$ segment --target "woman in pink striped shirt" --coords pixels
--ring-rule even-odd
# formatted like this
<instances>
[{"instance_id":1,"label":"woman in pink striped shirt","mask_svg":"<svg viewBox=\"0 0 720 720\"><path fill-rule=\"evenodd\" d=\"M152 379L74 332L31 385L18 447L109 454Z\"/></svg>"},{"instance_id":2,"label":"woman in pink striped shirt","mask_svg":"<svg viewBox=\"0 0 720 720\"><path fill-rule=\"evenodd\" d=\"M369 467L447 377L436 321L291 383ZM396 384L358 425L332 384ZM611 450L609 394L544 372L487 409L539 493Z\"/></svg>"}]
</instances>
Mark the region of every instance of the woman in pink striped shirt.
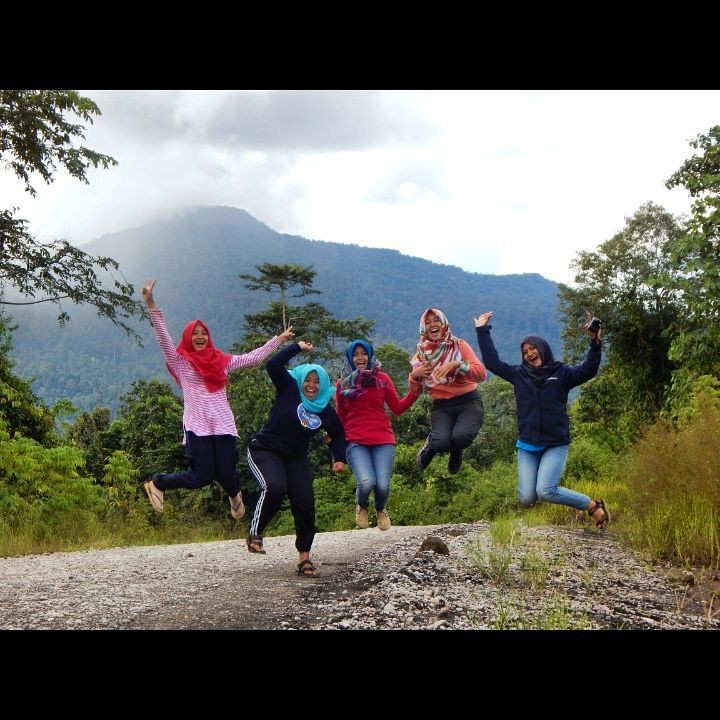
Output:
<instances>
[{"instance_id":1,"label":"woman in pink striped shirt","mask_svg":"<svg viewBox=\"0 0 720 720\"><path fill-rule=\"evenodd\" d=\"M164 491L173 488L199 488L218 480L228 495L232 516L236 519L243 518L245 511L239 484L237 440L238 435L233 414L228 402L226 391L228 373L238 369L260 365L284 343L293 337L292 327L249 353L238 355L223 353L213 345L209 331L202 321L194 320L186 325L180 342L176 347L167 330L162 310L156 307L153 296L155 280L151 280L141 290L148 307L157 340L164 355L167 368L183 392L184 406L183 416L184 444L189 463L188 470L169 474L155 473L144 486L149 499L156 512L163 512Z\"/></svg>"}]
</instances>

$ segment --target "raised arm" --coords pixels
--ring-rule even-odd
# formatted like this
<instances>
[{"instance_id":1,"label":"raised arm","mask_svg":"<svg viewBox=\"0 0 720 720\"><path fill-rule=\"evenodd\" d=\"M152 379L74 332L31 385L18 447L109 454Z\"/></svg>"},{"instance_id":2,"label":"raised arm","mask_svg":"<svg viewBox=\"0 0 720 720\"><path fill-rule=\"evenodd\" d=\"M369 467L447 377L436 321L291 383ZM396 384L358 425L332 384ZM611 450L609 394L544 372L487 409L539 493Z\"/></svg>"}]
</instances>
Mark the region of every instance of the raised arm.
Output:
<instances>
[{"instance_id":1,"label":"raised arm","mask_svg":"<svg viewBox=\"0 0 720 720\"><path fill-rule=\"evenodd\" d=\"M588 350L582 363L569 369L568 378L568 387L573 388L593 378L598 372L601 359L601 345L602 331L599 326L594 330L590 329L590 324L593 318L592 313L587 313L588 318L583 327L587 335L591 338Z\"/></svg>"},{"instance_id":2,"label":"raised arm","mask_svg":"<svg viewBox=\"0 0 720 720\"><path fill-rule=\"evenodd\" d=\"M163 311L156 306L154 299L153 292L156 281L155 279L148 279L141 292L149 310L150 317L157 341L159 345L167 363L174 371L178 363L179 356L174 343L167 329L164 318Z\"/></svg>"},{"instance_id":3,"label":"raised arm","mask_svg":"<svg viewBox=\"0 0 720 720\"><path fill-rule=\"evenodd\" d=\"M294 335L292 325L281 334L270 339L263 345L247 353L238 355L232 355L227 368L228 372L243 368L255 366L263 363L273 352L279 348L281 344L291 339Z\"/></svg>"},{"instance_id":4,"label":"raised arm","mask_svg":"<svg viewBox=\"0 0 720 720\"><path fill-rule=\"evenodd\" d=\"M301 352L311 352L313 348L313 344L300 341L291 344L279 351L268 360L266 367L267 372L276 388L280 391L288 387L290 383L295 383L295 381L285 367L290 360Z\"/></svg>"},{"instance_id":5,"label":"raised arm","mask_svg":"<svg viewBox=\"0 0 720 720\"><path fill-rule=\"evenodd\" d=\"M485 367L496 375L512 383L514 370L512 366L500 360L490 334L491 325L489 325L493 312L487 312L474 319L478 344Z\"/></svg>"}]
</instances>

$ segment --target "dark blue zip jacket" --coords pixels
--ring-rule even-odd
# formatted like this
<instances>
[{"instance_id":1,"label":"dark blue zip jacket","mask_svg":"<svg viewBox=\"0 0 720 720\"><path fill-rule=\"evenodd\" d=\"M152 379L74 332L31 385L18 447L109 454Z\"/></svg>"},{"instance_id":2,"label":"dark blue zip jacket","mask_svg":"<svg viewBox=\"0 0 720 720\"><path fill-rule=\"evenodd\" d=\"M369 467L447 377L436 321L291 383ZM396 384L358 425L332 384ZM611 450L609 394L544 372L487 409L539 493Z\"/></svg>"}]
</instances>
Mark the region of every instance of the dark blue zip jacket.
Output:
<instances>
[{"instance_id":1,"label":"dark blue zip jacket","mask_svg":"<svg viewBox=\"0 0 720 720\"><path fill-rule=\"evenodd\" d=\"M335 461L346 462L346 441L344 428L334 408L329 403L317 416L320 420L320 425L316 428L311 428L301 422L301 415L304 415L299 389L295 380L284 366L301 351L298 343L292 343L272 356L267 362L266 369L276 389L276 398L265 424L252 438L250 446L274 451L286 457L307 457L309 440L320 429L325 429L332 439L331 444L332 455Z\"/></svg>"},{"instance_id":2,"label":"dark blue zip jacket","mask_svg":"<svg viewBox=\"0 0 720 720\"><path fill-rule=\"evenodd\" d=\"M593 340L582 363L574 368L562 363L538 387L523 365L510 365L500 360L490 335L490 326L475 327L484 366L491 372L513 384L516 400L519 437L522 441L532 444L550 446L567 445L570 441L567 408L568 393L573 388L591 379L598 373L601 357L601 345Z\"/></svg>"}]
</instances>

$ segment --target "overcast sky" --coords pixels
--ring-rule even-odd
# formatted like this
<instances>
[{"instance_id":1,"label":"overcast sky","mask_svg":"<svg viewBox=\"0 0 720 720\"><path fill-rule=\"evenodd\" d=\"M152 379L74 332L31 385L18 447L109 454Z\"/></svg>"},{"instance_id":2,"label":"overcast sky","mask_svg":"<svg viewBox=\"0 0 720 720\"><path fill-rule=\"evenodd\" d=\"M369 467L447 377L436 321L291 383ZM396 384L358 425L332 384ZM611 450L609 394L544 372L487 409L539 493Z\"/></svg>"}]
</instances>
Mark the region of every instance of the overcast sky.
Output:
<instances>
[{"instance_id":1,"label":"overcast sky","mask_svg":"<svg viewBox=\"0 0 720 720\"><path fill-rule=\"evenodd\" d=\"M387 248L476 272L496 274L538 272L551 280L571 281L570 263L580 249L593 249L624 227L625 219L650 200L676 214L689 213L690 201L684 190L666 190L663 183L693 152L688 141L720 122L720 91L80 91L97 102L103 114L87 129L85 145L119 160L117 168L90 171L90 186L60 175L50 187L35 177L38 196L33 201L10 171L0 171L2 206L18 205L38 239L66 238L80 245L100 235L138 225L173 208L194 205L227 205L241 208L277 231L314 239Z\"/></svg>"}]
</instances>

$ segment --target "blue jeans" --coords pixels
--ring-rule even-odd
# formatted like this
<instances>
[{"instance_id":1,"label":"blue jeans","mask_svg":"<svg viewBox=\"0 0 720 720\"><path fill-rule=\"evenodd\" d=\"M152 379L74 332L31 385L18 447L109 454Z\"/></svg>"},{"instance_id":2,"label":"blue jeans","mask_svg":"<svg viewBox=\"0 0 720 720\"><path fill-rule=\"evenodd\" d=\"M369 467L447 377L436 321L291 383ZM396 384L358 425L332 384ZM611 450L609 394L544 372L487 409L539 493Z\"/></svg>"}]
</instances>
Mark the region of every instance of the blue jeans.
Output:
<instances>
[{"instance_id":1,"label":"blue jeans","mask_svg":"<svg viewBox=\"0 0 720 720\"><path fill-rule=\"evenodd\" d=\"M566 464L569 445L549 447L540 452L531 452L518 448L518 496L521 503L526 506L534 504L537 500L564 505L584 510L590 502L590 498L583 494L558 486Z\"/></svg>"},{"instance_id":2,"label":"blue jeans","mask_svg":"<svg viewBox=\"0 0 720 720\"><path fill-rule=\"evenodd\" d=\"M364 445L356 443L348 443L346 450L346 456L351 469L355 476L357 488L356 492L357 504L367 509L370 493L375 490L375 507L376 511L385 509L390 493L390 477L394 461L395 445L391 444L375 445Z\"/></svg>"}]
</instances>

